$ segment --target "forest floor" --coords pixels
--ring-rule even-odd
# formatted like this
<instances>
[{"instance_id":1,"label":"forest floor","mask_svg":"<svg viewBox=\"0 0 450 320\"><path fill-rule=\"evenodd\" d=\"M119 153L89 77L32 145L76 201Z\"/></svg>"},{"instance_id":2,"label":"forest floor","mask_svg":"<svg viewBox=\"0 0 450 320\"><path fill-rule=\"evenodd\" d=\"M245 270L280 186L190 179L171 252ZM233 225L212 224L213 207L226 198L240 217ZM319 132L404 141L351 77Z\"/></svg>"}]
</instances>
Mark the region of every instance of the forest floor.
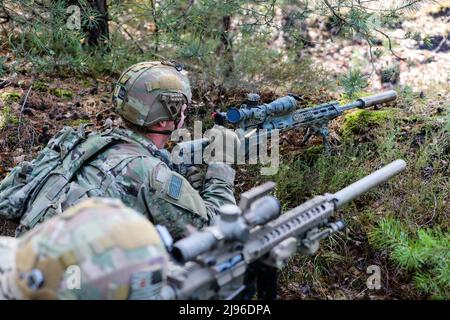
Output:
<instances>
[{"instance_id":1,"label":"forest floor","mask_svg":"<svg viewBox=\"0 0 450 320\"><path fill-rule=\"evenodd\" d=\"M404 158L408 164L407 172L400 174L402 182L393 183L391 191L384 189L376 202L365 198L361 205L370 207L343 209L346 219L353 234L323 242L324 248L313 258L297 257L281 275L284 285L280 291L282 298L297 299L411 299L435 297L449 297L450 287L448 276L440 295L432 294L427 285L421 285L419 280L426 267L408 269L406 262L391 256L396 245L390 247L380 239L375 240L373 225L377 225L382 217L393 217L414 235L417 229L437 227L447 231L443 234L447 248L449 243L448 229L450 220L449 148L450 74L450 32L449 4L431 5L405 18L401 25L393 26L389 33L396 45L391 48L400 59L389 53L386 39L380 39L380 47L386 51L370 63L369 45L362 41L349 40L333 37L332 32L326 32L323 24L313 22L308 31L312 45L302 52L334 76L356 68L369 75L368 86L362 91L372 93L387 89L395 89L399 94L398 101L384 110L394 112L394 117L381 125L375 118L378 112L381 117L383 111L374 111L373 122L359 117L359 130L353 130L351 137L356 143L348 143L345 138L347 126L353 122L352 113L331 122L332 136L337 148L335 161L316 155L318 145L300 151L294 150L298 144L298 137L287 134L285 146L291 162L277 178L279 184L289 178L293 181L308 180L301 188L295 188L302 196L292 192L286 198L290 206L304 198L303 194L313 194L336 191L345 184L337 182L355 174L351 170L362 170L367 173L382 159ZM370 274L366 269L370 266L380 266L383 286L378 290L370 290L365 283ZM317 175L308 171L301 175L295 174L297 168L304 169L296 160L324 173ZM401 188L412 197L420 197L418 201L403 196L404 206L393 199ZM406 33L412 30L420 30L420 39L403 39ZM449 254L444 254L442 264L444 269L449 270ZM278 194L288 193L293 184L286 183ZM355 161L355 157L364 157L364 163L345 164L345 161ZM431 181L425 170L433 171ZM389 231L381 235L389 238ZM405 256L411 252L404 249ZM368 149L358 147L365 144ZM428 150L422 146L428 143ZM328 173L332 178L324 178ZM319 139L312 143L321 143Z\"/></svg>"},{"instance_id":2,"label":"forest floor","mask_svg":"<svg viewBox=\"0 0 450 320\"><path fill-rule=\"evenodd\" d=\"M390 113L377 113L382 119L361 119L361 123L352 123L353 119L347 116L333 121L330 126L332 142L335 148L334 158L322 156L321 139L315 138L305 146L299 147L302 135L300 131L283 134L281 149L282 166L276 177L260 177L259 166L246 165L238 168L236 188L239 193L268 179L273 179L278 183L277 192L285 208L290 208L318 193L333 192L397 157L403 155L411 168L399 182L388 184L382 191L363 198L348 209L350 232L324 241L323 247L314 258L296 257L281 274L280 298L289 299L385 299L428 298L430 294L416 289L414 281L415 273L401 268L390 259L388 249L382 250L368 240L374 224L382 217L393 215L404 221L411 233L419 226L427 227L438 226L447 231L449 219L448 171L449 159L448 131L443 131L447 122L450 97L449 8L433 5L405 19L401 25L391 29L396 44L392 50L405 60L400 60L387 52L373 60L373 64L367 63L370 57L368 45L362 41L348 40L333 36L332 31L313 21L308 29L310 44L301 53L312 58L317 65L327 70L334 78L355 66L370 74L368 87L363 92L376 92L387 87L380 79L384 69L395 70L390 86L400 92L398 101L387 109ZM82 79L78 78L48 76L19 72L0 79L0 181L16 165L25 160L33 159L53 135L64 126L92 122L99 130L107 118L118 121L111 107L111 94L115 81L112 77ZM383 276L383 287L379 290L369 290L366 285L367 269L370 265L380 266ZM432 41L427 48L421 40L399 40L411 28L418 29ZM222 96L205 97L209 105L221 99L237 102L244 96L237 89ZM0 235L13 235L16 223L0 219ZM194 107L205 102L198 97L194 101ZM268 93L263 97L268 100L275 98ZM381 40L380 48L386 48L385 40ZM329 93L330 97L339 98L337 93ZM404 216L413 210L411 217ZM397 197L401 198L403 203L398 203ZM312 101L319 104L326 101Z\"/></svg>"}]
</instances>

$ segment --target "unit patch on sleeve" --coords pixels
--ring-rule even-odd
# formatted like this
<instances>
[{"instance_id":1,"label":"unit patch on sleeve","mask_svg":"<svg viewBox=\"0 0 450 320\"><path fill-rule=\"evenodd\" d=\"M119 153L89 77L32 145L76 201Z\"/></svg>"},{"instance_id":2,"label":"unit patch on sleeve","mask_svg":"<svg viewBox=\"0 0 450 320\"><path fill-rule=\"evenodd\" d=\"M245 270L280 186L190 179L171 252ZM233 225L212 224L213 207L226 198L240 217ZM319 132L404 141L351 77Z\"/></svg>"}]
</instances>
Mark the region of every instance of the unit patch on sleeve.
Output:
<instances>
[{"instance_id":1,"label":"unit patch on sleeve","mask_svg":"<svg viewBox=\"0 0 450 320\"><path fill-rule=\"evenodd\" d=\"M177 200L180 198L181 194L182 185L183 181L182 178L174 174L173 174L170 179L170 182L169 182L167 194L174 199Z\"/></svg>"},{"instance_id":2,"label":"unit patch on sleeve","mask_svg":"<svg viewBox=\"0 0 450 320\"><path fill-rule=\"evenodd\" d=\"M153 276L151 272L137 272L132 275L131 280L131 293L128 300L148 300L153 298L160 292L162 285L162 280L158 284L157 280L162 279L161 272L157 270Z\"/></svg>"}]
</instances>

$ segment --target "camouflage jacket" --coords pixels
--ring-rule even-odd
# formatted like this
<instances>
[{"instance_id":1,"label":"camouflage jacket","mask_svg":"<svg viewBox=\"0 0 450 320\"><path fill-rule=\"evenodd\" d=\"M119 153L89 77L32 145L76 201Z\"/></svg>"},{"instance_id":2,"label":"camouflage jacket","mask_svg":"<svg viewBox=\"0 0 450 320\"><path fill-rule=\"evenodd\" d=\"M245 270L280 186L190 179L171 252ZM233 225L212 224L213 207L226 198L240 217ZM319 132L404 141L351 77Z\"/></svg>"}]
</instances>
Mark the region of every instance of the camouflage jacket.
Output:
<instances>
[{"instance_id":1,"label":"camouflage jacket","mask_svg":"<svg viewBox=\"0 0 450 320\"><path fill-rule=\"evenodd\" d=\"M235 173L231 167L222 163L213 163L209 164L203 189L199 192L193 188L185 178L176 172L170 169L170 164L163 155L150 140L132 131L115 128L109 134L121 138L119 142L107 148L83 166L69 185L55 207L64 210L88 197L108 197L121 199L125 205L145 215L155 224L160 224L166 226L174 238L182 237L186 224L191 224L198 228L208 224L221 205L230 203L235 204L233 185ZM59 209L47 211L44 221L58 213Z\"/></svg>"}]
</instances>

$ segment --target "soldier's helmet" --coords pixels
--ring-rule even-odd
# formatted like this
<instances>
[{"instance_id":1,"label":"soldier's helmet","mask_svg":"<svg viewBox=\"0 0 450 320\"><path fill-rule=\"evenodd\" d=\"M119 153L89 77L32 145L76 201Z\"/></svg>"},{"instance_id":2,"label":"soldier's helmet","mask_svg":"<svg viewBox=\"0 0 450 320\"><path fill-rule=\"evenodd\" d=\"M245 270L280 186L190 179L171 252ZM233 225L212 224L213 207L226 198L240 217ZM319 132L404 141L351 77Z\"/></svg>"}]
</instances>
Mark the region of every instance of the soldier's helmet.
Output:
<instances>
[{"instance_id":1,"label":"soldier's helmet","mask_svg":"<svg viewBox=\"0 0 450 320\"><path fill-rule=\"evenodd\" d=\"M0 299L157 299L161 289L165 282L168 265L168 255L156 229L144 216L124 206L119 200L91 198L39 225L19 238L0 237Z\"/></svg>"},{"instance_id":2,"label":"soldier's helmet","mask_svg":"<svg viewBox=\"0 0 450 320\"><path fill-rule=\"evenodd\" d=\"M147 127L162 121L166 121L170 120L177 121L183 104L190 104L192 95L188 78L185 71L179 66L169 62L150 61L136 64L128 68L120 77L116 85L113 95L113 103L118 114L131 123L138 126Z\"/></svg>"}]
</instances>

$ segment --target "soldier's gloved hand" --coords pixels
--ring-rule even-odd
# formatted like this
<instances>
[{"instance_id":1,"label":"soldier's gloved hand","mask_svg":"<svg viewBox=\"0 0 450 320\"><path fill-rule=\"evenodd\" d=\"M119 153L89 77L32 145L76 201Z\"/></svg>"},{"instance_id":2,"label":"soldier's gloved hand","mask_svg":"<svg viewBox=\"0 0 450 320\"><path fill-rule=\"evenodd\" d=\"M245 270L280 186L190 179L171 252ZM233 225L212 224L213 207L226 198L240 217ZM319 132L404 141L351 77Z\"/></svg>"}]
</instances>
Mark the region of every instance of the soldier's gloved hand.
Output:
<instances>
[{"instance_id":1,"label":"soldier's gloved hand","mask_svg":"<svg viewBox=\"0 0 450 320\"><path fill-rule=\"evenodd\" d=\"M220 162L213 162L209 163L207 171L204 180L206 185L210 182L212 181L209 180L219 180L226 184L230 187L232 188L234 187L235 171L230 165Z\"/></svg>"},{"instance_id":2,"label":"soldier's gloved hand","mask_svg":"<svg viewBox=\"0 0 450 320\"><path fill-rule=\"evenodd\" d=\"M211 143L205 148L204 153L204 162L209 163L214 162L235 163L236 156L240 149L241 142L238 135L234 131L218 125L216 125L211 129L207 130L204 135L206 138L210 139Z\"/></svg>"},{"instance_id":3,"label":"soldier's gloved hand","mask_svg":"<svg viewBox=\"0 0 450 320\"><path fill-rule=\"evenodd\" d=\"M186 178L195 190L202 190L204 182L205 175L204 171L199 168L200 167L192 166L187 170L186 177Z\"/></svg>"}]
</instances>

